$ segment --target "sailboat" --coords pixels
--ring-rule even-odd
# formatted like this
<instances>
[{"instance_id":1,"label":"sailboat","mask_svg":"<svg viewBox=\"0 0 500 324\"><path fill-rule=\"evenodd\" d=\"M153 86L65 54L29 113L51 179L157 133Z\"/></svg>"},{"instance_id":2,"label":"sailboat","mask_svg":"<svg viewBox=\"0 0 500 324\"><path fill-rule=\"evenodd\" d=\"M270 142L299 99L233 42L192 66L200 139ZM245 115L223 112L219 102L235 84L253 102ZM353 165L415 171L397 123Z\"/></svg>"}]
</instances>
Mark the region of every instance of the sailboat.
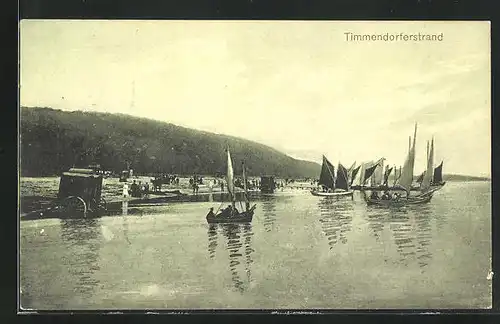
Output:
<instances>
[{"instance_id":1,"label":"sailboat","mask_svg":"<svg viewBox=\"0 0 500 324\"><path fill-rule=\"evenodd\" d=\"M410 147L409 152L402 169L399 178L396 182L395 189L404 190L406 193L406 197L402 197L398 195L384 199L381 199L377 197L367 197L366 193L363 190L364 198L368 205L391 206L399 206L419 204L427 203L432 199L432 195L435 190L426 184L430 183L424 175L423 184L420 188L420 193L416 195L411 195L411 190L413 179L415 156L415 148L416 140L417 124L415 124L413 143ZM430 173L430 169L432 172L433 154L433 147L431 147L431 151L428 157L427 169L426 173Z\"/></svg>"},{"instance_id":2,"label":"sailboat","mask_svg":"<svg viewBox=\"0 0 500 324\"><path fill-rule=\"evenodd\" d=\"M312 195L317 196L338 197L349 196L353 197L353 192L350 188L348 176L348 171L342 164L338 164L337 176L335 178L335 172L334 167L327 158L323 155L323 162L319 180L318 184L323 187L323 191L315 190L311 190Z\"/></svg>"},{"instance_id":3,"label":"sailboat","mask_svg":"<svg viewBox=\"0 0 500 324\"><path fill-rule=\"evenodd\" d=\"M244 211L238 211L236 207L235 187L234 180L234 174L231 156L228 148L227 153L227 172L226 177L227 187L231 203L227 208L220 210L221 205L215 214L212 207L206 217L208 223L247 223L252 221L256 205L254 204L251 208L248 196L246 172L244 163L242 163L243 174L244 194L245 204Z\"/></svg>"}]
</instances>

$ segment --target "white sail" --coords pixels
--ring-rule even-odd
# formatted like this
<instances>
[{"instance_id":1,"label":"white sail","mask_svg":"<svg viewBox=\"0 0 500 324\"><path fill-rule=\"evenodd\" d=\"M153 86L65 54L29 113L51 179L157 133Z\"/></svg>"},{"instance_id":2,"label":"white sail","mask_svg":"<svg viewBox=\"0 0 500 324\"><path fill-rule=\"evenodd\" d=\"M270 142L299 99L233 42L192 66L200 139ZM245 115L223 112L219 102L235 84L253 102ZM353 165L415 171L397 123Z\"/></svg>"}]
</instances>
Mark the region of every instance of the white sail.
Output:
<instances>
[{"instance_id":1,"label":"white sail","mask_svg":"<svg viewBox=\"0 0 500 324\"><path fill-rule=\"evenodd\" d=\"M358 185L362 186L363 185L363 181L366 167L366 164L364 163L362 163L360 170L358 173Z\"/></svg>"},{"instance_id":2,"label":"white sail","mask_svg":"<svg viewBox=\"0 0 500 324\"><path fill-rule=\"evenodd\" d=\"M231 157L229 150L227 150L227 172L226 179L228 191L230 195L232 201L234 202L235 198L234 191L234 174Z\"/></svg>"},{"instance_id":3,"label":"white sail","mask_svg":"<svg viewBox=\"0 0 500 324\"><path fill-rule=\"evenodd\" d=\"M372 179L372 185L377 186L381 185L383 183L384 171L384 160L383 158L378 161L377 160L377 165L378 165L374 172Z\"/></svg>"},{"instance_id":4,"label":"white sail","mask_svg":"<svg viewBox=\"0 0 500 324\"><path fill-rule=\"evenodd\" d=\"M359 171L357 175L356 176L355 181L355 185L358 185L362 187L365 174L365 169L369 167L369 164L365 162L360 164L362 165L361 166Z\"/></svg>"},{"instance_id":5,"label":"white sail","mask_svg":"<svg viewBox=\"0 0 500 324\"><path fill-rule=\"evenodd\" d=\"M413 140L413 144L410 149L407 157L403 166L400 177L397 182L397 186L404 188L409 195L413 179L414 166L415 156L416 132L417 132L417 124L415 124L415 128Z\"/></svg>"},{"instance_id":6,"label":"white sail","mask_svg":"<svg viewBox=\"0 0 500 324\"><path fill-rule=\"evenodd\" d=\"M427 191L430 188L433 174L433 169L434 151L433 138L431 142L430 148L428 151L427 168L420 186L420 190L423 192Z\"/></svg>"}]
</instances>

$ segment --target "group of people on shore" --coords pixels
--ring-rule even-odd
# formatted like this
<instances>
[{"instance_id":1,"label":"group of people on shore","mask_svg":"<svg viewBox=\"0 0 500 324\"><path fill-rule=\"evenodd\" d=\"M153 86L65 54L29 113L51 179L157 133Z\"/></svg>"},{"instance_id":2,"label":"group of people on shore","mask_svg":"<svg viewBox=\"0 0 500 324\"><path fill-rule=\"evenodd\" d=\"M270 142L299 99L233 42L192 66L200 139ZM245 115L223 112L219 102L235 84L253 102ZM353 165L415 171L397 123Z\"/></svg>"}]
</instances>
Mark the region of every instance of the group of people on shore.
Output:
<instances>
[{"instance_id":1,"label":"group of people on shore","mask_svg":"<svg viewBox=\"0 0 500 324\"><path fill-rule=\"evenodd\" d=\"M130 188L129 188L127 183L124 184L123 189L123 196L126 197L130 196L135 197L141 197L150 193L150 190L149 183L145 182L143 184L140 180L137 184L136 180L133 180L133 182L130 186Z\"/></svg>"}]
</instances>

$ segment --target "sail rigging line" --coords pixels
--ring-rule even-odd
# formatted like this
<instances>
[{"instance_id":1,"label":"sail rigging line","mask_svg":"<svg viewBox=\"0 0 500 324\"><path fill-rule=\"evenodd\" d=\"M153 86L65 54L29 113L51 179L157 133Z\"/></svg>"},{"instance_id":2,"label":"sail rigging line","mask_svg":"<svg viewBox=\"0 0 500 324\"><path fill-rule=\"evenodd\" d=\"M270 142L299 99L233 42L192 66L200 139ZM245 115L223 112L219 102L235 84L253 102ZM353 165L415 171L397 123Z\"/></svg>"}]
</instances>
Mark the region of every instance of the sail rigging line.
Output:
<instances>
[{"instance_id":1,"label":"sail rigging line","mask_svg":"<svg viewBox=\"0 0 500 324\"><path fill-rule=\"evenodd\" d=\"M221 201L221 203L218 208L216 212L214 213L217 214L218 213L224 202L225 201Z\"/></svg>"}]
</instances>

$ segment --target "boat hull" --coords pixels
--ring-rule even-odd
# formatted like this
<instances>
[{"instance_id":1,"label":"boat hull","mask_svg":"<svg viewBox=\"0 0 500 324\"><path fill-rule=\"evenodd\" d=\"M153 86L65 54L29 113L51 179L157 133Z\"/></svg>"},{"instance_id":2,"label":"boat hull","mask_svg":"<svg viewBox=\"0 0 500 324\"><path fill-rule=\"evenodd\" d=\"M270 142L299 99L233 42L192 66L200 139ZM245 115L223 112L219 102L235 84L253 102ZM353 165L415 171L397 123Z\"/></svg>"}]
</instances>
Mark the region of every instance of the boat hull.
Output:
<instances>
[{"instance_id":1,"label":"boat hull","mask_svg":"<svg viewBox=\"0 0 500 324\"><path fill-rule=\"evenodd\" d=\"M315 196L330 197L346 197L353 196L353 191L337 192L324 192L311 190L311 194Z\"/></svg>"},{"instance_id":2,"label":"boat hull","mask_svg":"<svg viewBox=\"0 0 500 324\"><path fill-rule=\"evenodd\" d=\"M421 195L407 198L391 199L386 200L382 199L377 199L365 198L368 206L377 206L388 207L397 206L416 205L428 203L432 200L432 193L429 194Z\"/></svg>"},{"instance_id":3,"label":"boat hull","mask_svg":"<svg viewBox=\"0 0 500 324\"><path fill-rule=\"evenodd\" d=\"M353 186L352 185L351 190L368 191L404 191L404 188L383 186L375 187L368 186L364 187L358 186ZM443 187L445 183L440 184L432 185L431 184L431 188L435 188L439 189ZM410 191L421 191L420 186L412 186Z\"/></svg>"},{"instance_id":4,"label":"boat hull","mask_svg":"<svg viewBox=\"0 0 500 324\"><path fill-rule=\"evenodd\" d=\"M238 215L230 215L232 216L225 215L220 213L216 215L208 215L207 214L206 219L209 224L218 223L248 223L252 222L253 217L255 208L256 208L256 205L253 206L247 211L240 212Z\"/></svg>"}]
</instances>

